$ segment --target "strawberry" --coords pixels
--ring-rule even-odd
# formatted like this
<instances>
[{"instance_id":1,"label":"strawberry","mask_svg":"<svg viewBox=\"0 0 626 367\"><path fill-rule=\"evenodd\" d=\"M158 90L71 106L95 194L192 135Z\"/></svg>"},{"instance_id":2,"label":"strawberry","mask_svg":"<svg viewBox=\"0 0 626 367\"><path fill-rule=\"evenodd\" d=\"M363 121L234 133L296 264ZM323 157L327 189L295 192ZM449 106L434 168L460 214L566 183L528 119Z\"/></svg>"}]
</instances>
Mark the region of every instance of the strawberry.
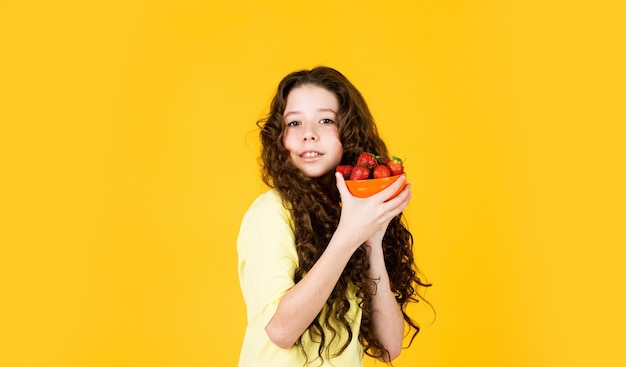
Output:
<instances>
[{"instance_id":1,"label":"strawberry","mask_svg":"<svg viewBox=\"0 0 626 367\"><path fill-rule=\"evenodd\" d=\"M386 166L390 160L388 157L380 157L378 160L380 165L382 165Z\"/></svg>"},{"instance_id":2,"label":"strawberry","mask_svg":"<svg viewBox=\"0 0 626 367\"><path fill-rule=\"evenodd\" d=\"M381 178L390 177L391 173L390 169L387 166L381 165L375 167L372 173L374 179Z\"/></svg>"},{"instance_id":3,"label":"strawberry","mask_svg":"<svg viewBox=\"0 0 626 367\"><path fill-rule=\"evenodd\" d=\"M370 174L370 172L369 168L363 165L358 165L353 168L349 179L352 180L364 180L369 178Z\"/></svg>"},{"instance_id":4,"label":"strawberry","mask_svg":"<svg viewBox=\"0 0 626 367\"><path fill-rule=\"evenodd\" d=\"M391 175L394 176L402 174L404 171L403 162L400 158L393 156L392 156L390 160L387 164L387 166L390 170L391 171Z\"/></svg>"},{"instance_id":5,"label":"strawberry","mask_svg":"<svg viewBox=\"0 0 626 367\"><path fill-rule=\"evenodd\" d=\"M336 171L342 174L342 175L346 180L349 179L351 173L353 169L354 168L350 165L339 165L338 167L337 165Z\"/></svg>"},{"instance_id":6,"label":"strawberry","mask_svg":"<svg viewBox=\"0 0 626 367\"><path fill-rule=\"evenodd\" d=\"M363 165L370 169L377 166L378 164L376 157L377 156L373 154L368 152L364 152L358 157L356 165Z\"/></svg>"}]
</instances>

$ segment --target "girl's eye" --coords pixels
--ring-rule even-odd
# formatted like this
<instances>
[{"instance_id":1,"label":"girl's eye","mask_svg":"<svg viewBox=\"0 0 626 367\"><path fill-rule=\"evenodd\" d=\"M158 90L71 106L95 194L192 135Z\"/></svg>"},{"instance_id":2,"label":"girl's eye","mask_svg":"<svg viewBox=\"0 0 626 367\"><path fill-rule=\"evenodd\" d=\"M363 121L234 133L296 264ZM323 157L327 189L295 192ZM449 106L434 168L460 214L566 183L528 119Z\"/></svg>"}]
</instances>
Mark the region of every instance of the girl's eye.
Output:
<instances>
[{"instance_id":1,"label":"girl's eye","mask_svg":"<svg viewBox=\"0 0 626 367\"><path fill-rule=\"evenodd\" d=\"M326 124L330 124L334 123L334 121L330 119L324 119L320 120L321 123Z\"/></svg>"},{"instance_id":2,"label":"girl's eye","mask_svg":"<svg viewBox=\"0 0 626 367\"><path fill-rule=\"evenodd\" d=\"M291 127L296 126L300 124L300 122L296 121L290 121L292 122L288 122L287 125L289 127Z\"/></svg>"}]
</instances>

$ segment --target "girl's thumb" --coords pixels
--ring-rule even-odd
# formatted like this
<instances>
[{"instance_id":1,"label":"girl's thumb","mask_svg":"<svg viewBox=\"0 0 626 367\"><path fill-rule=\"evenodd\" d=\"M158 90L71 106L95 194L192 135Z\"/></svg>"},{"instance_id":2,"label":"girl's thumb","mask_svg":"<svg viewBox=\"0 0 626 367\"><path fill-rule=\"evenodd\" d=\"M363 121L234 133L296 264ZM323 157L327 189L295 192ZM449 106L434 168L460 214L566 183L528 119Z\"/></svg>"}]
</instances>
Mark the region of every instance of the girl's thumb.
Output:
<instances>
[{"instance_id":1,"label":"girl's thumb","mask_svg":"<svg viewBox=\"0 0 626 367\"><path fill-rule=\"evenodd\" d=\"M343 197L347 194L349 194L345 180L342 174L338 172L335 172L336 180L336 184L341 196Z\"/></svg>"}]
</instances>

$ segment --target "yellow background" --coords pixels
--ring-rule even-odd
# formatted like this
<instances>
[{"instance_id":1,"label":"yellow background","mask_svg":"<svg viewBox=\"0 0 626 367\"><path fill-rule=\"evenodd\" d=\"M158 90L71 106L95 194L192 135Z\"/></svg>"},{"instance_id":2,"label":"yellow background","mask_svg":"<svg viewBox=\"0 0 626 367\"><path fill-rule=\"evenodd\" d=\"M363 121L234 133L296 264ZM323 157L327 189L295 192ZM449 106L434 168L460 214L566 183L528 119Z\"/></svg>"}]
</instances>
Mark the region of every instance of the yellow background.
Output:
<instances>
[{"instance_id":1,"label":"yellow background","mask_svg":"<svg viewBox=\"0 0 626 367\"><path fill-rule=\"evenodd\" d=\"M235 366L245 325L245 309L237 281L235 242L241 215L263 189L256 162L258 145L254 122L263 115L279 79L290 71L326 63L344 72L365 95L392 152L405 158L415 197L406 213L415 238L417 262L435 286L426 295L437 311L437 320L426 306L411 309L424 330L394 366L625 366L623 348L626 325L624 291L625 200L624 157L624 10L619 1L313 1L123 1L60 1L0 1L0 145L2 178L0 236L0 366L114 366L153 367Z\"/></svg>"}]
</instances>

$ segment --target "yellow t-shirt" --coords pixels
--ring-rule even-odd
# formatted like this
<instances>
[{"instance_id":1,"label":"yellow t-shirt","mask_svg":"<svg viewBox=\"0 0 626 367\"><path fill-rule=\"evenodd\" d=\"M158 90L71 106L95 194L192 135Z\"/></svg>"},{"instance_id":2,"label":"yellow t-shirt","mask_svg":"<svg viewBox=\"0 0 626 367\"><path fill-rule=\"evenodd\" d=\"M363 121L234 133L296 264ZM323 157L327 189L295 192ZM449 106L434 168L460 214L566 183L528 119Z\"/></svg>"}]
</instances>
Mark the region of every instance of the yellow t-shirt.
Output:
<instances>
[{"instance_id":1,"label":"yellow t-shirt","mask_svg":"<svg viewBox=\"0 0 626 367\"><path fill-rule=\"evenodd\" d=\"M294 284L294 275L298 262L290 212L284 208L279 194L275 190L270 190L256 199L244 216L237 241L239 282L247 308L247 325L240 356L239 367L299 367L305 365L306 360L298 345L284 350L272 343L265 331L266 326L273 316L282 297ZM352 340L342 354L332 358L333 351L328 355L324 355L324 364L317 358L319 344L308 337L308 332L304 332L303 343L311 366L359 367L363 365L363 349L358 340L361 318L361 309L354 294L354 289L350 289L348 297L351 305L349 312L346 316L352 325ZM347 340L347 332L338 325L339 337L331 346L337 348Z\"/></svg>"}]
</instances>

